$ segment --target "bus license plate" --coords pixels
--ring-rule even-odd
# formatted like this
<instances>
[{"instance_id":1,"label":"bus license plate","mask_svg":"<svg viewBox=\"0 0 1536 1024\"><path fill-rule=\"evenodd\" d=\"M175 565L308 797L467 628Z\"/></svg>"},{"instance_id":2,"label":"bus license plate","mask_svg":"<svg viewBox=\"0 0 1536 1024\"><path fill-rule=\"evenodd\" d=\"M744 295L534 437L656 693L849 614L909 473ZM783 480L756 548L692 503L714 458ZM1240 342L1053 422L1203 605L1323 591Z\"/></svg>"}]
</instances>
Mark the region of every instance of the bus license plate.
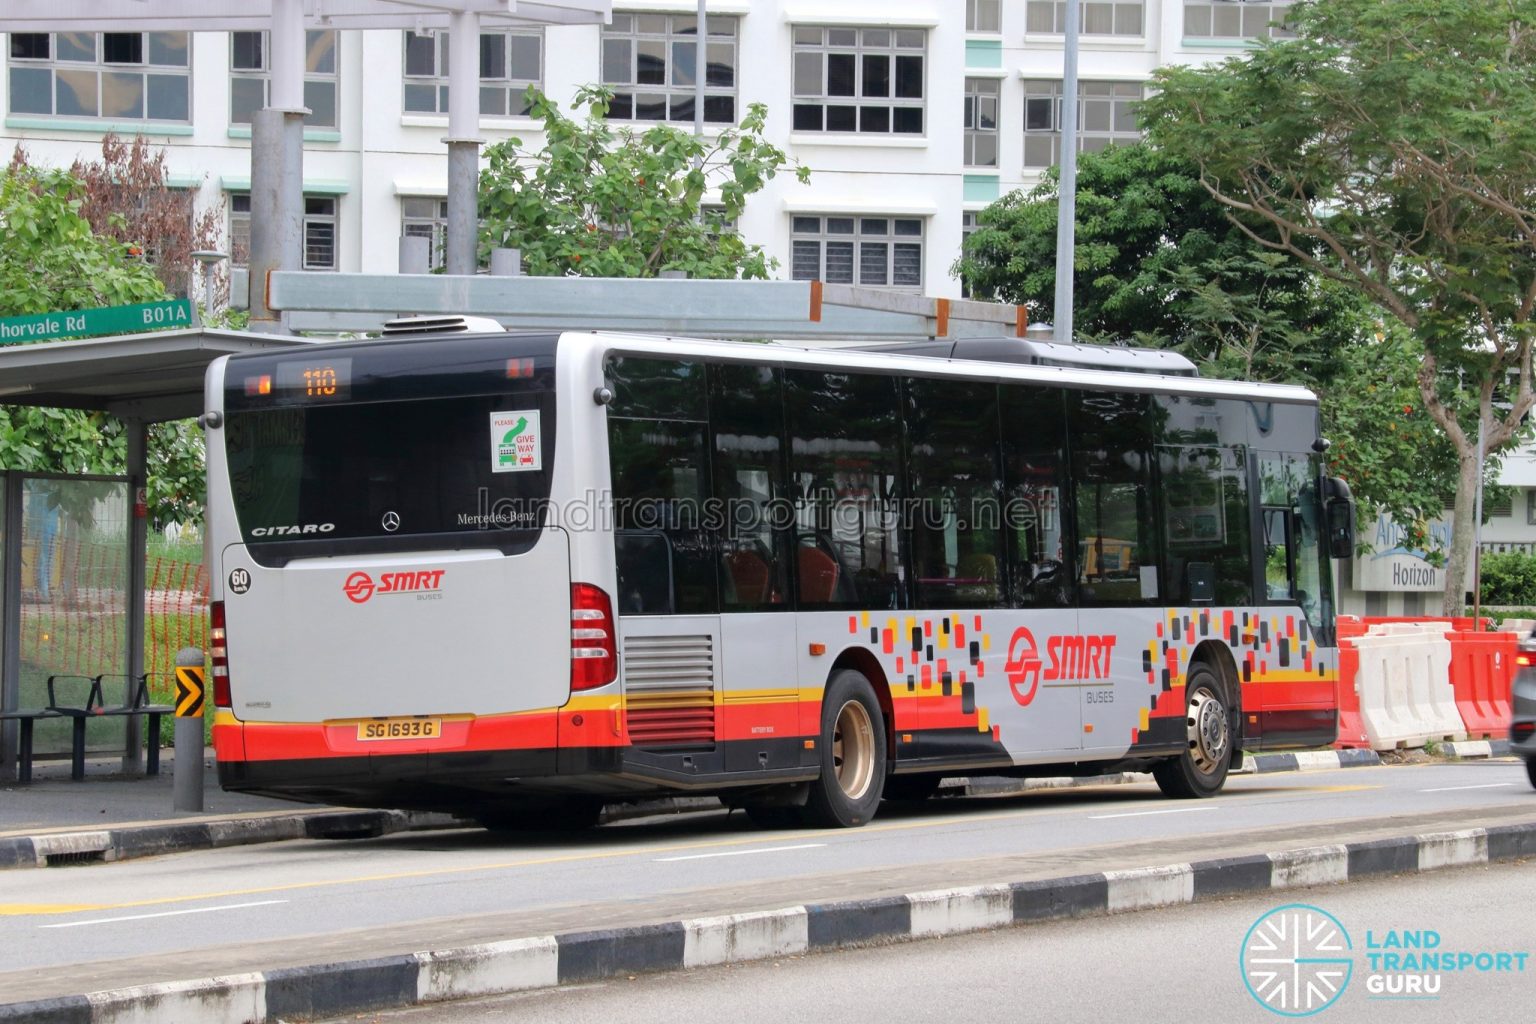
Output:
<instances>
[{"instance_id":1,"label":"bus license plate","mask_svg":"<svg viewBox=\"0 0 1536 1024\"><path fill-rule=\"evenodd\" d=\"M357 723L357 740L362 741L419 739L439 738L442 733L440 719L403 718L399 719L384 719Z\"/></svg>"}]
</instances>

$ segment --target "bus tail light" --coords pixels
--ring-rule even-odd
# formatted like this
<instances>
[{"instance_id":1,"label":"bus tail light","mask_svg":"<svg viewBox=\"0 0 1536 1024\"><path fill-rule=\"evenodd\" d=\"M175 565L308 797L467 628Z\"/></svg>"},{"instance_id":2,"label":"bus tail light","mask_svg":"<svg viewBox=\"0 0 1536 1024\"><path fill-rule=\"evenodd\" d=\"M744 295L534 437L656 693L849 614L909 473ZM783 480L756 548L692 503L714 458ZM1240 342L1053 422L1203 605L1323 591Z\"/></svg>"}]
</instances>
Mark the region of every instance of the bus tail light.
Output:
<instances>
[{"instance_id":1,"label":"bus tail light","mask_svg":"<svg viewBox=\"0 0 1536 1024\"><path fill-rule=\"evenodd\" d=\"M1520 667L1530 667L1536 664L1536 652L1530 651L1522 650L1517 652L1515 659L1516 665Z\"/></svg>"},{"instance_id":2,"label":"bus tail light","mask_svg":"<svg viewBox=\"0 0 1536 1024\"><path fill-rule=\"evenodd\" d=\"M208 638L213 681L213 702L216 707L231 708L232 704L229 681L225 616L225 604L221 601L210 602L210 625Z\"/></svg>"},{"instance_id":3,"label":"bus tail light","mask_svg":"<svg viewBox=\"0 0 1536 1024\"><path fill-rule=\"evenodd\" d=\"M617 675L616 631L611 602L607 594L599 587L585 583L574 583L571 588L571 690L585 690L603 686L613 681Z\"/></svg>"}]
</instances>

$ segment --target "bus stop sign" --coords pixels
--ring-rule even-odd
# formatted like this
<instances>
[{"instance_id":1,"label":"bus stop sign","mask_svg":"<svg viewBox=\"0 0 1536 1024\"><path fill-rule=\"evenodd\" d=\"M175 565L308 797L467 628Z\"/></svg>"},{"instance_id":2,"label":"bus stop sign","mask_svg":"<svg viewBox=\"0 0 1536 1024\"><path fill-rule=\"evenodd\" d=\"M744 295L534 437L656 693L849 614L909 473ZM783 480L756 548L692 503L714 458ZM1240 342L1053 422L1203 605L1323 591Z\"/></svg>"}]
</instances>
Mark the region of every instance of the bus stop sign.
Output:
<instances>
[{"instance_id":1,"label":"bus stop sign","mask_svg":"<svg viewBox=\"0 0 1536 1024\"><path fill-rule=\"evenodd\" d=\"M13 344L67 337L119 334L148 330L162 330L192 326L192 306L189 299L109 307L69 312L54 312L24 316L0 318L0 344Z\"/></svg>"}]
</instances>

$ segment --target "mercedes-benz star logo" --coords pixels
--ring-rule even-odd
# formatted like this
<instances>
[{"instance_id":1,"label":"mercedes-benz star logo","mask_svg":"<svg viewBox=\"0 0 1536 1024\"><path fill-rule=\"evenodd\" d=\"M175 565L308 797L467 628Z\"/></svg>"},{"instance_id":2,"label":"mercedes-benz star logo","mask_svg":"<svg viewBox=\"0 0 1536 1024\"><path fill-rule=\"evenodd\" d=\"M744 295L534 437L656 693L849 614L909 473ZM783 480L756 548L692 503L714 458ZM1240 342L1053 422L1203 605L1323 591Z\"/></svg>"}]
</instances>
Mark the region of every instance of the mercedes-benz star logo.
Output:
<instances>
[{"instance_id":1,"label":"mercedes-benz star logo","mask_svg":"<svg viewBox=\"0 0 1536 1024\"><path fill-rule=\"evenodd\" d=\"M1268 1010L1285 1017L1305 1017L1318 1013L1334 1003L1343 993L1350 980L1354 966L1351 939L1341 923L1328 912L1306 904L1291 904L1274 909L1255 922L1244 938L1240 959L1245 983L1255 999Z\"/></svg>"},{"instance_id":2,"label":"mercedes-benz star logo","mask_svg":"<svg viewBox=\"0 0 1536 1024\"><path fill-rule=\"evenodd\" d=\"M381 524L384 530L390 532L394 532L399 528L401 521L399 515L393 511L388 511L382 517Z\"/></svg>"}]
</instances>

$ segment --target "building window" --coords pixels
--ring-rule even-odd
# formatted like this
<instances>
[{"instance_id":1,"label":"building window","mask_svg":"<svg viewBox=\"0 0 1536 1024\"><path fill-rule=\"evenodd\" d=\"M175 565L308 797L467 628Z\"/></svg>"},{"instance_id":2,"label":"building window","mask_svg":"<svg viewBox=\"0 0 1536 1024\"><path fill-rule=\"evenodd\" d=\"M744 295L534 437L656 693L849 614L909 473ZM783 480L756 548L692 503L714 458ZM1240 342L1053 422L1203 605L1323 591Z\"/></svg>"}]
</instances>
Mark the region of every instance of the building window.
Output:
<instances>
[{"instance_id":1,"label":"building window","mask_svg":"<svg viewBox=\"0 0 1536 1024\"><path fill-rule=\"evenodd\" d=\"M482 116L527 116L530 111L524 97L528 87L542 85L543 35L541 30L502 30L481 32L479 42L480 86L479 111ZM404 35L404 110L408 113L447 114L449 108L448 59L450 39L447 33L420 35L407 31Z\"/></svg>"},{"instance_id":2,"label":"building window","mask_svg":"<svg viewBox=\"0 0 1536 1024\"><path fill-rule=\"evenodd\" d=\"M338 270L336 250L337 200L332 196L306 196L304 198L304 214L302 220L302 268L306 270ZM250 194L237 193L230 196L230 239L232 264L237 267L249 266L251 209Z\"/></svg>"},{"instance_id":3,"label":"building window","mask_svg":"<svg viewBox=\"0 0 1536 1024\"><path fill-rule=\"evenodd\" d=\"M1081 4L1079 30L1082 35L1126 35L1139 36L1143 34L1144 0L1116 0L1112 2L1093 2L1089 0ZM1066 6L1064 0L1029 0L1026 12L1026 31L1030 33L1059 34L1065 32Z\"/></svg>"},{"instance_id":4,"label":"building window","mask_svg":"<svg viewBox=\"0 0 1536 1024\"><path fill-rule=\"evenodd\" d=\"M966 31L976 33L1000 33L1000 0L966 0Z\"/></svg>"},{"instance_id":5,"label":"building window","mask_svg":"<svg viewBox=\"0 0 1536 1024\"><path fill-rule=\"evenodd\" d=\"M237 31L230 33L231 55L231 124L250 124L252 112L267 106L270 95L270 45L268 32ZM336 35L335 31L307 31L306 36L306 54L303 93L305 106L311 111L304 119L305 126L332 128L337 126L338 89Z\"/></svg>"},{"instance_id":6,"label":"building window","mask_svg":"<svg viewBox=\"0 0 1536 1024\"><path fill-rule=\"evenodd\" d=\"M792 279L920 291L922 287L923 248L923 221L917 218L819 216L794 216L792 220Z\"/></svg>"},{"instance_id":7,"label":"building window","mask_svg":"<svg viewBox=\"0 0 1536 1024\"><path fill-rule=\"evenodd\" d=\"M918 29L795 27L793 57L794 131L921 135L924 131L924 88L926 32Z\"/></svg>"},{"instance_id":8,"label":"building window","mask_svg":"<svg viewBox=\"0 0 1536 1024\"><path fill-rule=\"evenodd\" d=\"M962 246L960 258L964 259L965 253L964 244L979 227L978 211L962 211ZM973 289L962 275L960 279L961 285L961 297L969 299L975 298Z\"/></svg>"},{"instance_id":9,"label":"building window","mask_svg":"<svg viewBox=\"0 0 1536 1024\"><path fill-rule=\"evenodd\" d=\"M444 265L444 250L448 205L445 199L425 197L402 197L402 234L407 237L420 237L429 241L429 268L435 271Z\"/></svg>"},{"instance_id":10,"label":"building window","mask_svg":"<svg viewBox=\"0 0 1536 1024\"><path fill-rule=\"evenodd\" d=\"M1184 6L1184 38L1252 39L1291 38L1294 34L1270 23L1284 19L1291 4L1290 0L1206 0L1202 2L1187 0Z\"/></svg>"},{"instance_id":11,"label":"building window","mask_svg":"<svg viewBox=\"0 0 1536 1024\"><path fill-rule=\"evenodd\" d=\"M9 106L11 114L188 123L190 115L189 34L184 32L10 33Z\"/></svg>"},{"instance_id":12,"label":"building window","mask_svg":"<svg viewBox=\"0 0 1536 1024\"><path fill-rule=\"evenodd\" d=\"M966 78L965 85L964 129L964 162L966 166L983 167L998 167L998 113L1000 84L996 79Z\"/></svg>"},{"instance_id":13,"label":"building window","mask_svg":"<svg viewBox=\"0 0 1536 1024\"><path fill-rule=\"evenodd\" d=\"M1081 81L1079 85L1078 108L1078 152L1097 152L1113 144L1134 144L1142 138L1136 122L1135 104L1143 98L1143 86L1139 83L1121 83ZM1061 81L1024 81L1025 98L1024 129L1024 167L1040 168L1057 165L1060 156Z\"/></svg>"},{"instance_id":14,"label":"building window","mask_svg":"<svg viewBox=\"0 0 1536 1024\"><path fill-rule=\"evenodd\" d=\"M695 117L698 37L697 15L635 14L614 13L602 34L602 82L615 90L608 117L616 120L693 122ZM736 118L737 46L738 18L712 14L707 20L704 103L704 120L710 123L735 124Z\"/></svg>"}]
</instances>

